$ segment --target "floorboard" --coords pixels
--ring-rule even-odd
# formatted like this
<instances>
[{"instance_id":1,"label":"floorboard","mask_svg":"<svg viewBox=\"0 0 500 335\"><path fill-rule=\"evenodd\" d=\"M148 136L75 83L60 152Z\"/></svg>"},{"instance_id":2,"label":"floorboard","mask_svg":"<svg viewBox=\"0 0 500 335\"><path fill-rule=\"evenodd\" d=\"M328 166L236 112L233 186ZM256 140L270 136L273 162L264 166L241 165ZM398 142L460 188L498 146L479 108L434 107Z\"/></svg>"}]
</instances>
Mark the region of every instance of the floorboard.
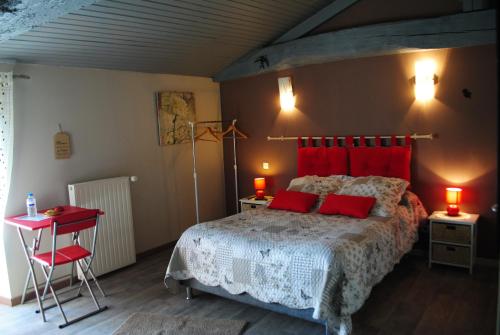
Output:
<instances>
[{"instance_id":1,"label":"floorboard","mask_svg":"<svg viewBox=\"0 0 500 335\"><path fill-rule=\"evenodd\" d=\"M476 334L493 335L495 330L497 286L497 273L495 268L477 267L473 275L469 275L467 271L439 265L428 270L425 258L407 255L382 282L375 287L366 303L353 317L354 335L412 334L416 335L433 334L443 335ZM47 323L42 323L39 315L34 313L35 302L15 307L0 306L0 334L35 334L40 335L77 334L82 335L111 334L135 311L175 315L187 315L204 318L218 318L241 319L249 322L244 335L261 335L265 334L282 335L302 334L307 335L324 334L324 329L320 325L271 312L207 294L199 294L191 301L186 301L183 293L175 295L169 293L163 285L163 279L170 252L165 250L143 258L135 265L103 277L99 281L109 296L99 300L109 306L109 310L61 330L56 327L62 321L56 308L47 312ZM70 318L91 310L93 306L86 293L85 297L65 304Z\"/></svg>"}]
</instances>

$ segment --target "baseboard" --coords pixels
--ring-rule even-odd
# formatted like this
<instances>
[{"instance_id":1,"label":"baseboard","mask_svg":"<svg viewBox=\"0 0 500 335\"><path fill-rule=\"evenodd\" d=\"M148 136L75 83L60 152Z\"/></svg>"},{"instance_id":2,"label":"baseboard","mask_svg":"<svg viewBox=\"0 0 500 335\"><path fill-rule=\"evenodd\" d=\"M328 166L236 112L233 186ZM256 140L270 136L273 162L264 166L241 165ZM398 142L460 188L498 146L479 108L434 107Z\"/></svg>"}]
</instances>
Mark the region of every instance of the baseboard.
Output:
<instances>
[{"instance_id":1,"label":"baseboard","mask_svg":"<svg viewBox=\"0 0 500 335\"><path fill-rule=\"evenodd\" d=\"M172 248L176 245L177 241L178 240L173 240L175 241L169 242L167 243L151 249L145 251L137 254L136 257L137 259L141 259L155 254L165 250L171 249Z\"/></svg>"},{"instance_id":2,"label":"baseboard","mask_svg":"<svg viewBox=\"0 0 500 335\"><path fill-rule=\"evenodd\" d=\"M20 304L22 296L20 295L10 299L4 297L0 297L0 304L10 306L12 307ZM63 279L57 281L53 283L53 287L57 290L59 290L63 288L68 287L70 282L70 278L61 278ZM36 298L36 295L34 290L33 290L26 292L26 296L25 301L28 301ZM43 291L44 286L40 285L38 290L41 295ZM76 276L73 282L74 283L78 282ZM68 276L65 277L69 277L69 274Z\"/></svg>"},{"instance_id":3,"label":"baseboard","mask_svg":"<svg viewBox=\"0 0 500 335\"><path fill-rule=\"evenodd\" d=\"M12 306L12 300L9 298L5 298L7 297L0 296L0 305L3 305Z\"/></svg>"}]
</instances>

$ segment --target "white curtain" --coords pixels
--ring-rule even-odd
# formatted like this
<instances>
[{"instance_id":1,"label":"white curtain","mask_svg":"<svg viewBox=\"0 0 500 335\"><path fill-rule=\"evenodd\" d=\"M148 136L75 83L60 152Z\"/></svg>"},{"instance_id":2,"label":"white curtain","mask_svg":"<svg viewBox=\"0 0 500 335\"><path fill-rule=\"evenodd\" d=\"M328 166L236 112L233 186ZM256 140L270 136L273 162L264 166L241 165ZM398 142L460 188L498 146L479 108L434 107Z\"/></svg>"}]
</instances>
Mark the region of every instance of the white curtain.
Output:
<instances>
[{"instance_id":1,"label":"white curtain","mask_svg":"<svg viewBox=\"0 0 500 335\"><path fill-rule=\"evenodd\" d=\"M3 219L10 185L11 168L12 164L13 138L13 79L12 72L0 72L0 219Z\"/></svg>"},{"instance_id":2,"label":"white curtain","mask_svg":"<svg viewBox=\"0 0 500 335\"><path fill-rule=\"evenodd\" d=\"M4 72L0 71L0 296L6 298L11 297L4 245L4 240L3 231L4 227L3 220L7 203L7 199L9 191L12 162L13 144L13 89L12 72Z\"/></svg>"}]
</instances>

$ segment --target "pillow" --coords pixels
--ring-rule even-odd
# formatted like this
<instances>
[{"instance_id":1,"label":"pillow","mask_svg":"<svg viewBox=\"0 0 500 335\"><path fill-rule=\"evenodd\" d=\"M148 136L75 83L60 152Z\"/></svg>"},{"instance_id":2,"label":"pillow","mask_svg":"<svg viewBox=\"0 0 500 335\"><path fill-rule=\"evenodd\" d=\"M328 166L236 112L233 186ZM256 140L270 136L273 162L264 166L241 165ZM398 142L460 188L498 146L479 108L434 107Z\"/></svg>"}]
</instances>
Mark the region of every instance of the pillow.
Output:
<instances>
[{"instance_id":1,"label":"pillow","mask_svg":"<svg viewBox=\"0 0 500 335\"><path fill-rule=\"evenodd\" d=\"M293 191L279 190L272 201L268 207L271 209L286 210L303 213L308 213L315 204L319 196L315 194Z\"/></svg>"},{"instance_id":2,"label":"pillow","mask_svg":"<svg viewBox=\"0 0 500 335\"><path fill-rule=\"evenodd\" d=\"M377 200L371 212L371 215L386 217L390 217L396 215L397 208L402 196L409 184L409 182L405 180L397 178L392 178L376 176L369 176L365 177L356 177L346 182L339 191L338 194L344 195L365 196L375 197Z\"/></svg>"},{"instance_id":3,"label":"pillow","mask_svg":"<svg viewBox=\"0 0 500 335\"><path fill-rule=\"evenodd\" d=\"M306 175L306 176L295 178L291 180L288 187L287 186L287 190L292 191L301 191L308 185L312 183L313 183L315 177L318 177L316 176L312 176Z\"/></svg>"},{"instance_id":4,"label":"pillow","mask_svg":"<svg viewBox=\"0 0 500 335\"><path fill-rule=\"evenodd\" d=\"M320 204L329 193L335 193L339 191L339 190L346 181L352 179L352 177L343 175L333 175L328 177L310 176L306 176L293 179L292 180L287 190L297 191L302 192L311 193L319 195Z\"/></svg>"},{"instance_id":5,"label":"pillow","mask_svg":"<svg viewBox=\"0 0 500 335\"><path fill-rule=\"evenodd\" d=\"M329 215L343 215L348 216L365 219L369 214L377 199L373 197L356 196L346 195L329 194L325 199L319 210L319 213Z\"/></svg>"}]
</instances>

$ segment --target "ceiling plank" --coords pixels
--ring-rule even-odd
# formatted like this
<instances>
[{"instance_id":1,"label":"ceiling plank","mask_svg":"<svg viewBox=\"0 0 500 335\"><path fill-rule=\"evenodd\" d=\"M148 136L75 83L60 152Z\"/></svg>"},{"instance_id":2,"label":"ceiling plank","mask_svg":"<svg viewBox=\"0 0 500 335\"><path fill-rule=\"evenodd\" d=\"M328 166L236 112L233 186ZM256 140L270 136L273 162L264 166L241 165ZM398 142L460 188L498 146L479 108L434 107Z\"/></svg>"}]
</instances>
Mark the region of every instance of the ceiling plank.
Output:
<instances>
[{"instance_id":1,"label":"ceiling plank","mask_svg":"<svg viewBox=\"0 0 500 335\"><path fill-rule=\"evenodd\" d=\"M320 25L338 14L354 4L359 0L334 0L334 1L316 13L293 28L288 31L280 37L273 42L273 44L283 43L289 41L299 38Z\"/></svg>"},{"instance_id":2,"label":"ceiling plank","mask_svg":"<svg viewBox=\"0 0 500 335\"><path fill-rule=\"evenodd\" d=\"M487 10L444 16L436 18L413 20L373 25L321 34L270 46L251 52L214 76L215 81L224 81L299 66L329 62L338 60L417 51L427 49L463 47L496 43L496 33L495 10ZM256 59L263 56L269 61L269 66L262 69Z\"/></svg>"},{"instance_id":3,"label":"ceiling plank","mask_svg":"<svg viewBox=\"0 0 500 335\"><path fill-rule=\"evenodd\" d=\"M5 12L0 15L0 42L21 34L30 30L33 26L43 24L55 18L96 2L98 0L68 0L64 1L56 0L32 0L15 3L9 8L11 12ZM4 6L8 6L7 2Z\"/></svg>"},{"instance_id":4,"label":"ceiling plank","mask_svg":"<svg viewBox=\"0 0 500 335\"><path fill-rule=\"evenodd\" d=\"M239 57L268 43L295 24L310 16L328 4L332 0L182 0L80 0L91 2L88 6L76 7L63 15L38 24L30 22L30 29L22 34L10 37L0 43L0 58L16 59L20 63L57 64L75 66L109 67L115 69L161 72L167 71L189 75L203 75L211 77ZM18 3L70 3L78 0L23 0Z\"/></svg>"}]
</instances>

